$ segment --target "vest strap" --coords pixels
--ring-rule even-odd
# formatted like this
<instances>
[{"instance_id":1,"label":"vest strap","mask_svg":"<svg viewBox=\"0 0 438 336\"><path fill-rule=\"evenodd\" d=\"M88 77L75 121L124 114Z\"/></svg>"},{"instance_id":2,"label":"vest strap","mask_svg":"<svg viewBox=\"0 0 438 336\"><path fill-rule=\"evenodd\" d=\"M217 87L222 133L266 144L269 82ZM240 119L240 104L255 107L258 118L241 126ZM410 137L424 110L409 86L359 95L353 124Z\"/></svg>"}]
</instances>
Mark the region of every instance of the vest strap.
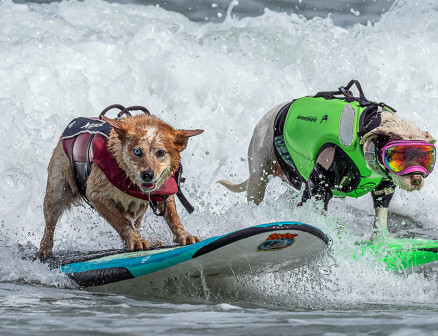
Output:
<instances>
[{"instance_id":1,"label":"vest strap","mask_svg":"<svg viewBox=\"0 0 438 336\"><path fill-rule=\"evenodd\" d=\"M163 196L163 202L164 206L162 211L159 211L158 208L158 202L156 201L149 201L149 203L152 209L154 214L157 216L164 216L164 213L165 215L167 209L167 205L166 200L167 200L167 196Z\"/></svg>"},{"instance_id":2,"label":"vest strap","mask_svg":"<svg viewBox=\"0 0 438 336\"><path fill-rule=\"evenodd\" d=\"M305 183L305 180L298 171L287 149L285 144L283 131L284 127L285 120L290 107L293 102L290 102L281 108L277 115L275 119L274 126L274 141L273 146L275 155L279 163L289 182L295 189L300 190L302 183Z\"/></svg>"}]
</instances>

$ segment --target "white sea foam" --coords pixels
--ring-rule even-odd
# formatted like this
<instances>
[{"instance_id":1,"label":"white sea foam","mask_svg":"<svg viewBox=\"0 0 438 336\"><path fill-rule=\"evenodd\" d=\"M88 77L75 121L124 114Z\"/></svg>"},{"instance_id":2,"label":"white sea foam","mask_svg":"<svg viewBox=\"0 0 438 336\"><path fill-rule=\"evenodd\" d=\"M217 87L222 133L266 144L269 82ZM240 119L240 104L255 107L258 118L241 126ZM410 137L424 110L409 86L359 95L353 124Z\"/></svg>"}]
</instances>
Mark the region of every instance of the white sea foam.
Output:
<instances>
[{"instance_id":1,"label":"white sea foam","mask_svg":"<svg viewBox=\"0 0 438 336\"><path fill-rule=\"evenodd\" d=\"M281 220L295 220L310 223L336 237L336 221L345 223L350 234L335 242L333 248L339 259L327 275L316 281L312 274L288 274L292 277L285 283L285 275L268 275L246 280L248 290L281 300L281 296L268 288L279 288L293 299L305 296L310 303L324 299L337 303L338 297L332 293L341 293L343 302L430 301L438 294L433 282L416 275L403 278L342 257L343 250L350 254L354 241L369 236L373 212L370 198L335 200L330 205L329 218L320 217L317 203L310 202L300 209L294 208L299 194L275 179L269 186L266 200L258 207L246 203L244 194L232 194L214 182L223 177L239 183L247 178L247 149L254 126L267 110L279 103L319 91L336 89L353 78L360 80L368 98L384 102L398 109L400 115L415 121L438 138L437 90L438 85L437 44L438 13L435 1L399 1L374 25L357 25L347 29L335 26L329 17L307 20L299 16L266 11L263 16L236 20L230 12L222 24L196 24L183 16L157 7L113 4L98 0L65 1L48 4L15 4L9 0L1 0L0 5L0 108L2 115L0 126L0 192L1 240L5 246L29 242L38 245L44 226L42 207L48 160L62 131L70 120L78 116L95 116L109 104L142 105L177 128L203 128L205 133L193 138L182 157L187 181L182 187L198 210L190 216L179 205L181 217L188 230L204 238L252 225ZM91 210L84 208L71 211L62 218L55 235L55 249L72 249L87 250L122 246L120 240L110 227ZM438 176L434 173L428 178L422 191L413 193L398 190L390 209L400 222L393 229L424 235L432 234L437 225L436 213ZM145 221L144 235L170 242L171 236L162 220L150 214ZM14 269L16 260L9 263L4 260L2 267ZM0 280L11 279L1 272ZM309 290L319 285L321 291ZM43 283L53 283L42 278Z\"/></svg>"}]
</instances>

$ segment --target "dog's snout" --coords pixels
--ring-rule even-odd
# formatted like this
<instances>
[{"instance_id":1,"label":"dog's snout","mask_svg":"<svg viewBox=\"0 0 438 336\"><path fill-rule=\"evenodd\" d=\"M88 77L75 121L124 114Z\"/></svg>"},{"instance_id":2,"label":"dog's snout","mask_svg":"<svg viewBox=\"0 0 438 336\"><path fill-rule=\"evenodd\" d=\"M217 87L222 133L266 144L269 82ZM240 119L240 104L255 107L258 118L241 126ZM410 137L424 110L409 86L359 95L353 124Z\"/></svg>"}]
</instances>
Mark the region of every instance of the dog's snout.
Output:
<instances>
[{"instance_id":1,"label":"dog's snout","mask_svg":"<svg viewBox=\"0 0 438 336\"><path fill-rule=\"evenodd\" d=\"M414 174L410 176L411 180L411 183L414 185L420 185L423 179L422 175L418 174Z\"/></svg>"},{"instance_id":2,"label":"dog's snout","mask_svg":"<svg viewBox=\"0 0 438 336\"><path fill-rule=\"evenodd\" d=\"M141 179L145 182L147 183L152 181L154 177L154 171L150 168L149 168L145 170L141 173Z\"/></svg>"}]
</instances>

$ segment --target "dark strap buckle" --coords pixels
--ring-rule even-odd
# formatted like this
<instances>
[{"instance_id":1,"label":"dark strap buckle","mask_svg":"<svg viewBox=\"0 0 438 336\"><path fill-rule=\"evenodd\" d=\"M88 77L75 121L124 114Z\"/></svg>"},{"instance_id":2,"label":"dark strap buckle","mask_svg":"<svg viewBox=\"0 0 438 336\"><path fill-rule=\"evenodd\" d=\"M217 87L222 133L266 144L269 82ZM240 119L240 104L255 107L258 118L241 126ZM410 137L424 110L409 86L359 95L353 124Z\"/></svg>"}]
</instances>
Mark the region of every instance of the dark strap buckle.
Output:
<instances>
[{"instance_id":1,"label":"dark strap buckle","mask_svg":"<svg viewBox=\"0 0 438 336\"><path fill-rule=\"evenodd\" d=\"M178 191L176 195L181 203L187 211L189 214L193 213L195 209L194 208L190 203L183 193L180 187L180 183L184 183L186 178L182 177L183 169L181 162L180 161L179 167L177 171L174 175L177 183Z\"/></svg>"},{"instance_id":2,"label":"dark strap buckle","mask_svg":"<svg viewBox=\"0 0 438 336\"><path fill-rule=\"evenodd\" d=\"M346 87L341 86L339 89L344 96L347 97L351 97L353 96L351 91L346 89L344 88Z\"/></svg>"},{"instance_id":3,"label":"dark strap buckle","mask_svg":"<svg viewBox=\"0 0 438 336\"><path fill-rule=\"evenodd\" d=\"M166 212L167 208L167 202L166 204L167 196L163 196L164 207L162 211L159 211L158 208L158 203L159 202L150 200L149 203L152 209L154 214L157 216L164 216Z\"/></svg>"}]
</instances>

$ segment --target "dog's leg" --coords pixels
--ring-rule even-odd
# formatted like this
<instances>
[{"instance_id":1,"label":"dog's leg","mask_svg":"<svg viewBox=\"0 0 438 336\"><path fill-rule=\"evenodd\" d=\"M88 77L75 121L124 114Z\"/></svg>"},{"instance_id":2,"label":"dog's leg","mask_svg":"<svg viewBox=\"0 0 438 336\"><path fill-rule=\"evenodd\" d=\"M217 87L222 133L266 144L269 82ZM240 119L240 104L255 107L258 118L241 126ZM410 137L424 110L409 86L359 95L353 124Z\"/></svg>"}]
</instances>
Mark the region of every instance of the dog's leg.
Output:
<instances>
[{"instance_id":1,"label":"dog's leg","mask_svg":"<svg viewBox=\"0 0 438 336\"><path fill-rule=\"evenodd\" d=\"M389 233L387 225L388 221L388 208L394 194L395 188L391 181L383 180L371 193L373 199L373 203L375 210L375 218L373 232L370 239L373 240L379 238L385 237L389 237Z\"/></svg>"},{"instance_id":2,"label":"dog's leg","mask_svg":"<svg viewBox=\"0 0 438 336\"><path fill-rule=\"evenodd\" d=\"M116 231L131 251L143 250L148 249L150 245L147 240L141 237L136 231L133 227L131 222L127 216L121 211L120 207L116 206L111 202L108 202L108 200L103 200L99 197L93 198L93 192L88 193L87 189L87 196L90 201L99 213Z\"/></svg>"},{"instance_id":3,"label":"dog's leg","mask_svg":"<svg viewBox=\"0 0 438 336\"><path fill-rule=\"evenodd\" d=\"M269 181L269 175L273 175L277 176L280 173L275 170L277 160L275 154L273 145L274 135L274 128L273 126L275 118L279 110L285 105L283 104L270 110L260 121L255 128L250 143L248 150L249 176L247 184L247 200L253 202L258 205L264 198L266 188Z\"/></svg>"},{"instance_id":4,"label":"dog's leg","mask_svg":"<svg viewBox=\"0 0 438 336\"><path fill-rule=\"evenodd\" d=\"M249 164L250 176L247 183L247 198L248 202L252 201L257 205L263 201L267 185L269 181L268 177L273 171L273 161L266 158L260 157L256 156L249 158Z\"/></svg>"},{"instance_id":5,"label":"dog's leg","mask_svg":"<svg viewBox=\"0 0 438 336\"><path fill-rule=\"evenodd\" d=\"M166 211L164 217L170 229L174 236L174 241L182 245L188 245L193 244L201 240L196 236L190 235L185 229L178 216L176 209L175 199L173 195L172 195L167 198L166 203ZM164 202L160 202L158 203L160 211L162 208L163 210Z\"/></svg>"},{"instance_id":6,"label":"dog's leg","mask_svg":"<svg viewBox=\"0 0 438 336\"><path fill-rule=\"evenodd\" d=\"M313 197L316 196L316 199L322 200L324 204L323 215L327 210L328 204L333 195L332 192L333 186L331 182L330 184L329 171L330 167L333 163L335 155L335 147L327 147L320 153L317 159L314 167L305 185L305 189L303 193L301 201L296 206L302 206L304 202Z\"/></svg>"},{"instance_id":7,"label":"dog's leg","mask_svg":"<svg viewBox=\"0 0 438 336\"><path fill-rule=\"evenodd\" d=\"M67 207L65 203L66 198L55 189L48 184L46 190L46 195L45 195L43 208L45 220L45 227L43 236L40 243L40 248L36 255L37 258L43 260L52 257L52 253L54 233L56 225L59 219L63 212Z\"/></svg>"},{"instance_id":8,"label":"dog's leg","mask_svg":"<svg viewBox=\"0 0 438 336\"><path fill-rule=\"evenodd\" d=\"M147 209L147 205L144 212L143 212L135 219L134 224L135 229L138 231L140 230L142 220L143 220L145 213Z\"/></svg>"},{"instance_id":9,"label":"dog's leg","mask_svg":"<svg viewBox=\"0 0 438 336\"><path fill-rule=\"evenodd\" d=\"M225 180L217 181L233 192L241 192L246 190L247 200L253 202L258 205L264 198L266 188L269 181L269 175L284 177L281 169L276 169L278 165L275 155L273 146L274 128L274 120L279 111L285 104L281 104L270 110L260 121L255 128L251 140L248 150L249 179L239 184L234 184Z\"/></svg>"},{"instance_id":10,"label":"dog's leg","mask_svg":"<svg viewBox=\"0 0 438 336\"><path fill-rule=\"evenodd\" d=\"M87 191L87 196L90 201L99 213L116 231L131 251L135 251L144 250L149 248L149 244L147 240L143 238L137 233L133 227L131 222L125 214L120 211L119 207L114 206L114 204L110 203L106 200L102 200L99 198L94 198L89 196Z\"/></svg>"},{"instance_id":11,"label":"dog's leg","mask_svg":"<svg viewBox=\"0 0 438 336\"><path fill-rule=\"evenodd\" d=\"M89 200L101 216L113 227L130 250L134 251L147 249L150 245L147 240L141 237L136 231L129 217L130 216L129 209L125 209L120 203L117 203L107 196L119 191L116 187L112 186L103 173L96 165L93 165L91 173L88 179L86 195Z\"/></svg>"},{"instance_id":12,"label":"dog's leg","mask_svg":"<svg viewBox=\"0 0 438 336\"><path fill-rule=\"evenodd\" d=\"M74 183L69 161L61 146L61 142L59 142L53 153L48 169L48 176L43 208L45 220L45 230L40 244L40 248L35 257L41 259L46 259L52 256L53 241L55 228L58 221L63 212L71 206L79 197L76 187Z\"/></svg>"},{"instance_id":13,"label":"dog's leg","mask_svg":"<svg viewBox=\"0 0 438 336\"><path fill-rule=\"evenodd\" d=\"M388 213L388 208L376 208L375 211L375 220L374 225L373 232L370 239L373 240L379 237L384 237L389 235L388 228L387 229Z\"/></svg>"}]
</instances>

